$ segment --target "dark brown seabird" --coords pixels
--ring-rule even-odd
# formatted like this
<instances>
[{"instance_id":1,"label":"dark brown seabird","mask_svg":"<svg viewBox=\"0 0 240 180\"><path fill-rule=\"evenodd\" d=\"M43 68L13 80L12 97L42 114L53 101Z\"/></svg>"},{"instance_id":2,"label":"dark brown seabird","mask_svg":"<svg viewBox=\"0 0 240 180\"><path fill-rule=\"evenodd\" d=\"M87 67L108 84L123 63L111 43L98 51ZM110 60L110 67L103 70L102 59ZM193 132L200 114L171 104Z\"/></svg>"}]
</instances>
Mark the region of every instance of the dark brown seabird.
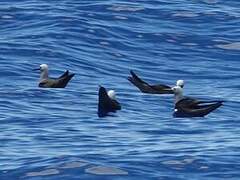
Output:
<instances>
[{"instance_id":1,"label":"dark brown seabird","mask_svg":"<svg viewBox=\"0 0 240 180\"><path fill-rule=\"evenodd\" d=\"M68 69L64 74L57 78L49 78L48 75L48 65L46 64L42 64L39 66L41 67L34 70L40 70L41 74L40 75L39 87L46 88L64 88L66 87L68 83L72 78L75 74L69 74L69 73Z\"/></svg>"},{"instance_id":2,"label":"dark brown seabird","mask_svg":"<svg viewBox=\"0 0 240 180\"><path fill-rule=\"evenodd\" d=\"M174 93L171 87L166 85L160 84L154 85L150 85L146 82L144 81L140 78L131 70L130 72L132 76L129 76L128 79L133 85L137 87L140 91L144 93L155 94L172 94Z\"/></svg>"},{"instance_id":3,"label":"dark brown seabird","mask_svg":"<svg viewBox=\"0 0 240 180\"><path fill-rule=\"evenodd\" d=\"M223 105L223 101L205 101L199 100L189 97L184 97L183 94L184 81L182 80L178 80L176 86L172 88L174 92L175 100L174 117L203 117L207 115L222 105Z\"/></svg>"},{"instance_id":4,"label":"dark brown seabird","mask_svg":"<svg viewBox=\"0 0 240 180\"><path fill-rule=\"evenodd\" d=\"M98 115L99 117L103 117L107 116L109 112L116 112L117 110L121 110L121 106L119 102L116 99L116 94L114 90L109 90L107 93L107 91L104 87L100 86L99 88L98 97Z\"/></svg>"}]
</instances>

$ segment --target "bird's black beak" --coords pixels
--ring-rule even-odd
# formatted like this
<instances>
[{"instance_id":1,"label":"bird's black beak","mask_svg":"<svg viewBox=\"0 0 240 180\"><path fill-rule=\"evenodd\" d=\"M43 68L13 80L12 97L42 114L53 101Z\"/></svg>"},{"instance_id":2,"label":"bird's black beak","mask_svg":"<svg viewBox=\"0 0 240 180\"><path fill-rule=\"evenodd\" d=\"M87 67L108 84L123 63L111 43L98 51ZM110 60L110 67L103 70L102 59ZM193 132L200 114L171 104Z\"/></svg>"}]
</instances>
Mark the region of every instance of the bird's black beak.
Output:
<instances>
[{"instance_id":1,"label":"bird's black beak","mask_svg":"<svg viewBox=\"0 0 240 180\"><path fill-rule=\"evenodd\" d=\"M33 69L33 71L38 71L42 69L40 68L37 68Z\"/></svg>"}]
</instances>

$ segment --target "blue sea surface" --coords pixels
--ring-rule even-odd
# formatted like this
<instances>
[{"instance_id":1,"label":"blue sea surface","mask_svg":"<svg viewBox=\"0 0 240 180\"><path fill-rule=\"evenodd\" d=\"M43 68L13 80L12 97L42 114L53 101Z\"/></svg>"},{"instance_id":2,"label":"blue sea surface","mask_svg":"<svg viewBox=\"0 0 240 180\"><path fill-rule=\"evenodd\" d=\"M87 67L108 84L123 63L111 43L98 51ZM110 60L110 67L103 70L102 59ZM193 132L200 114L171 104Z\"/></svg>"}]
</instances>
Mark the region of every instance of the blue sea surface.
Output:
<instances>
[{"instance_id":1,"label":"blue sea surface","mask_svg":"<svg viewBox=\"0 0 240 180\"><path fill-rule=\"evenodd\" d=\"M129 0L83 0L79 1L69 0L13 0L9 1L3 0L0 3L0 109L0 180L31 179L36 180L85 179L113 180L128 179L188 180L198 179L217 180L221 179L240 180L240 92L240 0L221 1L217 0ZM160 83L173 86L178 79L185 80L184 94L193 97L212 100L224 100L224 105L204 118L173 118L174 100L172 95L157 95L143 94L127 80L130 70L134 70L141 78L152 84ZM39 72L32 71L43 63L49 64L49 72L52 77L58 77L67 69L76 74L65 89L46 89L38 88ZM98 94L99 85L116 90L118 99L123 109L112 116L101 118L97 117Z\"/></svg>"}]
</instances>

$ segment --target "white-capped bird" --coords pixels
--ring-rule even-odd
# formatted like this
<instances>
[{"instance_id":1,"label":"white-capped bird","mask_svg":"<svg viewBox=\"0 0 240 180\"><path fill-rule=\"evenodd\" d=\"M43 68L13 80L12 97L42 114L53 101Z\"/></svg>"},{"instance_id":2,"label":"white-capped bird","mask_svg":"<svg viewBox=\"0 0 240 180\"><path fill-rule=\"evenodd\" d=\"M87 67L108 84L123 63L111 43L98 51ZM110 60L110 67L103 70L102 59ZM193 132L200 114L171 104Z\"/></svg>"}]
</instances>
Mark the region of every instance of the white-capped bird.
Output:
<instances>
[{"instance_id":1,"label":"white-capped bird","mask_svg":"<svg viewBox=\"0 0 240 180\"><path fill-rule=\"evenodd\" d=\"M182 80L178 80L176 83L176 87L175 85L172 89L174 93L175 99L174 117L202 117L208 114L213 111L219 107L223 104L223 101L205 101L199 100L189 97L184 97L183 94L184 81Z\"/></svg>"},{"instance_id":2,"label":"white-capped bird","mask_svg":"<svg viewBox=\"0 0 240 180\"><path fill-rule=\"evenodd\" d=\"M36 70L40 70L40 74L39 87L46 88L64 88L66 87L68 83L72 78L75 74L69 74L69 73L68 69L64 74L57 78L50 78L48 75L48 65L46 64L41 64L39 68L35 69Z\"/></svg>"},{"instance_id":3,"label":"white-capped bird","mask_svg":"<svg viewBox=\"0 0 240 180\"><path fill-rule=\"evenodd\" d=\"M107 91L104 87L100 86L99 88L98 97L98 115L99 117L103 117L107 116L109 112L116 112L117 110L121 110L121 106L119 102L118 102L116 98L116 94L114 90L111 90Z\"/></svg>"}]
</instances>

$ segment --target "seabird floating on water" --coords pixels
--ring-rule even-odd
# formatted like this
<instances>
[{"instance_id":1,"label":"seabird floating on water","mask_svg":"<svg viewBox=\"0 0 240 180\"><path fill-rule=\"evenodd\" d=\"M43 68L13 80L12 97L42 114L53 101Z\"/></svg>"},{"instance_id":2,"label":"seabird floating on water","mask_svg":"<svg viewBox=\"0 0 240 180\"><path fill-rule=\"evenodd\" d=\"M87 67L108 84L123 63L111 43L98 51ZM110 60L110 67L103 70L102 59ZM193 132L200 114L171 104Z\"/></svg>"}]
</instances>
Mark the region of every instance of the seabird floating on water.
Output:
<instances>
[{"instance_id":1,"label":"seabird floating on water","mask_svg":"<svg viewBox=\"0 0 240 180\"><path fill-rule=\"evenodd\" d=\"M202 101L192 98L188 97L184 97L183 94L184 81L182 80L178 80L175 87L171 88L170 86L160 84L158 85L150 85L141 79L131 70L130 72L132 76L129 76L128 79L131 83L137 87L140 91L144 93L157 94L174 94L175 98L175 105L174 116L177 117L201 117L205 116L222 105L224 101Z\"/></svg>"},{"instance_id":2,"label":"seabird floating on water","mask_svg":"<svg viewBox=\"0 0 240 180\"><path fill-rule=\"evenodd\" d=\"M119 102L116 99L116 94L114 90L109 90L107 93L107 91L104 87L100 86L99 91L98 110L98 116L101 117L107 116L109 112L116 112L117 110L121 110L121 106Z\"/></svg>"},{"instance_id":3,"label":"seabird floating on water","mask_svg":"<svg viewBox=\"0 0 240 180\"><path fill-rule=\"evenodd\" d=\"M188 97L184 97L183 94L184 81L182 80L178 80L175 87L172 88L173 92L174 92L175 100L174 117L203 117L205 116L216 109L222 105L223 101L202 101L192 98Z\"/></svg>"},{"instance_id":4,"label":"seabird floating on water","mask_svg":"<svg viewBox=\"0 0 240 180\"><path fill-rule=\"evenodd\" d=\"M35 69L36 70L40 70L41 74L40 75L39 87L48 88L65 88L68 83L72 78L75 74L69 74L69 73L68 69L64 74L57 78L49 78L48 75L48 65L46 64L41 64L39 68Z\"/></svg>"},{"instance_id":5,"label":"seabird floating on water","mask_svg":"<svg viewBox=\"0 0 240 180\"><path fill-rule=\"evenodd\" d=\"M137 87L140 91L144 93L155 94L172 94L174 93L171 87L166 85L161 84L155 85L150 85L146 82L144 81L140 78L131 70L130 72L132 76L129 76L128 79L131 83Z\"/></svg>"}]
</instances>

